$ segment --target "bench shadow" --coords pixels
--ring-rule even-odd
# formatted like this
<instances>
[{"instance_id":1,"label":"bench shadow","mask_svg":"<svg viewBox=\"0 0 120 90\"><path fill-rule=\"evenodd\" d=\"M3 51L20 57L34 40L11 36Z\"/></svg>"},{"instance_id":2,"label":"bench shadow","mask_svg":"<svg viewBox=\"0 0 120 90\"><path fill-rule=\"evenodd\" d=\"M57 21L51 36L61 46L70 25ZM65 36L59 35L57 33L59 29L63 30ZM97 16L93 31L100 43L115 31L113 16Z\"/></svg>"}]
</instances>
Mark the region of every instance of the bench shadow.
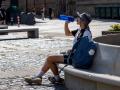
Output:
<instances>
[{"instance_id":1,"label":"bench shadow","mask_svg":"<svg viewBox=\"0 0 120 90\"><path fill-rule=\"evenodd\" d=\"M63 85L51 84L42 84L39 86L49 87L53 87L54 89L55 90L67 90L64 84ZM38 86L40 85L32 84L33 85L28 84L27 85L34 86Z\"/></svg>"},{"instance_id":2,"label":"bench shadow","mask_svg":"<svg viewBox=\"0 0 120 90\"><path fill-rule=\"evenodd\" d=\"M44 21L45 22L41 21L36 21L36 23L47 23Z\"/></svg>"},{"instance_id":3,"label":"bench shadow","mask_svg":"<svg viewBox=\"0 0 120 90\"><path fill-rule=\"evenodd\" d=\"M54 85L54 90L67 90L65 86L66 85Z\"/></svg>"},{"instance_id":4,"label":"bench shadow","mask_svg":"<svg viewBox=\"0 0 120 90\"><path fill-rule=\"evenodd\" d=\"M120 23L120 19L99 19L98 18L94 19L94 20L106 22L113 22Z\"/></svg>"},{"instance_id":5,"label":"bench shadow","mask_svg":"<svg viewBox=\"0 0 120 90\"><path fill-rule=\"evenodd\" d=\"M26 39L30 39L28 38L9 38L11 39L5 38L7 39L0 39L0 41L4 41L11 40L17 40Z\"/></svg>"},{"instance_id":6,"label":"bench shadow","mask_svg":"<svg viewBox=\"0 0 120 90\"><path fill-rule=\"evenodd\" d=\"M53 87L54 89L55 90L67 90L64 84L62 85L50 84L42 84L42 86Z\"/></svg>"}]
</instances>

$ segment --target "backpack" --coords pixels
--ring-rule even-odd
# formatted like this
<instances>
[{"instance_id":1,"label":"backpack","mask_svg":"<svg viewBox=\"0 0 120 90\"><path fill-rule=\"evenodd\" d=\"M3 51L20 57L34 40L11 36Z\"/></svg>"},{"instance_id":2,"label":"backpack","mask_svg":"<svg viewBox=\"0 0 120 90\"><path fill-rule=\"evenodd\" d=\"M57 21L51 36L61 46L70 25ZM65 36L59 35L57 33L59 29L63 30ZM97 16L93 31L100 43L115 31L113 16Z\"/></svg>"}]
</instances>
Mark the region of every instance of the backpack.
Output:
<instances>
[{"instance_id":1,"label":"backpack","mask_svg":"<svg viewBox=\"0 0 120 90\"><path fill-rule=\"evenodd\" d=\"M22 24L26 24L27 18L27 14L25 12L21 12L20 17L20 23ZM29 20L28 19L28 21L29 21Z\"/></svg>"},{"instance_id":2,"label":"backpack","mask_svg":"<svg viewBox=\"0 0 120 90\"><path fill-rule=\"evenodd\" d=\"M32 25L36 24L35 23L35 17L33 13L26 13L22 12L20 16L21 20L21 24Z\"/></svg>"},{"instance_id":3,"label":"backpack","mask_svg":"<svg viewBox=\"0 0 120 90\"><path fill-rule=\"evenodd\" d=\"M33 13L27 13L27 18L26 25L34 25L35 23L35 17Z\"/></svg>"},{"instance_id":4,"label":"backpack","mask_svg":"<svg viewBox=\"0 0 120 90\"><path fill-rule=\"evenodd\" d=\"M96 45L93 41L89 41L88 37L87 36L85 37L80 37L77 41L73 46L72 49L72 53L70 57L70 58L72 61L72 66L76 68L83 69L87 69L91 67L93 62L93 60L96 50L97 46Z\"/></svg>"}]
</instances>

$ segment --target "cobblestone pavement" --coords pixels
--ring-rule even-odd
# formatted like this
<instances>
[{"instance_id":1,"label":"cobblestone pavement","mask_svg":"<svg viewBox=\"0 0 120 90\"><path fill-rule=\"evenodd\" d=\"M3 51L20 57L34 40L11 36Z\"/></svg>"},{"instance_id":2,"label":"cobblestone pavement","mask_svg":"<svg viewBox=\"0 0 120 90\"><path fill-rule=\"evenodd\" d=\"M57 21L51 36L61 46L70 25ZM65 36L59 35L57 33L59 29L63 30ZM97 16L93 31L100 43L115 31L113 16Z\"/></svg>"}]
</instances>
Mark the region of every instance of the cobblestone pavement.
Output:
<instances>
[{"instance_id":1,"label":"cobblestone pavement","mask_svg":"<svg viewBox=\"0 0 120 90\"><path fill-rule=\"evenodd\" d=\"M71 40L67 39L66 40L60 39L55 39L51 37L51 39L46 37L46 38L33 39L11 40L5 41L1 41L0 46L1 47L0 52L0 70L1 74L0 85L0 90L44 90L42 89L47 90L64 90L63 86L58 86L56 87L52 85L49 85L49 83L47 79L48 75L52 75L51 74L50 70L48 74L47 73L43 80L43 85L41 86L30 86L25 84L23 77L31 75L37 74L40 68L43 64L47 56L51 55L55 55L60 53L60 52L65 50L64 48L68 49L71 45Z\"/></svg>"},{"instance_id":2,"label":"cobblestone pavement","mask_svg":"<svg viewBox=\"0 0 120 90\"><path fill-rule=\"evenodd\" d=\"M50 55L59 55L60 53L60 52L68 50L72 45L72 37L67 37L64 35L63 24L65 22L61 22L57 20L48 21L50 20L45 20L45 23L38 23L34 26L27 26L23 25L19 27L21 28L32 27L38 27L40 32L39 33L39 38L33 39L29 39L9 40L5 40L3 39L14 38L26 38L26 33L11 33L7 35L1 35L0 38L1 42L0 40L0 90L66 90L64 86L65 85L57 86L50 84L48 80L47 79L48 76L52 74L50 70L43 78L43 84L40 86L35 86L37 85L32 86L28 85L25 83L23 78L26 76L30 76L38 73L39 71L39 70L45 61L46 57ZM111 25L115 23L117 23L120 21L108 21L102 20L104 21L98 20L94 20L91 24L90 26L94 37L99 36L101 35L101 31L103 30L107 30L110 26ZM76 27L75 23L70 24L70 26L71 29L76 29L77 25ZM9 26L9 28L19 28L16 26ZM62 72L61 76L64 77L64 75Z\"/></svg>"},{"instance_id":3,"label":"cobblestone pavement","mask_svg":"<svg viewBox=\"0 0 120 90\"><path fill-rule=\"evenodd\" d=\"M43 64L47 56L52 55L56 55L60 53L62 51L64 51L71 46L71 40L66 38L66 39L61 38L63 39L58 38L58 39L52 36L49 36L41 37L44 36L42 33L40 38L36 39L29 39L11 40L1 41L0 44L0 75L1 73L0 80L0 90L65 90L64 85L60 86L55 86L48 83L50 83L47 79L48 75L49 75L53 74L49 71L45 76L43 79L43 85L39 86L32 86L28 85L25 83L23 78L26 76L33 75L38 73L40 68Z\"/></svg>"},{"instance_id":4,"label":"cobblestone pavement","mask_svg":"<svg viewBox=\"0 0 120 90\"><path fill-rule=\"evenodd\" d=\"M66 90L64 86L62 85L55 85L48 83L47 84L48 80L45 78L44 77L44 82L42 83L45 83L39 86L40 85L29 85L25 83L23 78L19 77L15 77L13 78L4 78L0 79L0 90Z\"/></svg>"}]
</instances>

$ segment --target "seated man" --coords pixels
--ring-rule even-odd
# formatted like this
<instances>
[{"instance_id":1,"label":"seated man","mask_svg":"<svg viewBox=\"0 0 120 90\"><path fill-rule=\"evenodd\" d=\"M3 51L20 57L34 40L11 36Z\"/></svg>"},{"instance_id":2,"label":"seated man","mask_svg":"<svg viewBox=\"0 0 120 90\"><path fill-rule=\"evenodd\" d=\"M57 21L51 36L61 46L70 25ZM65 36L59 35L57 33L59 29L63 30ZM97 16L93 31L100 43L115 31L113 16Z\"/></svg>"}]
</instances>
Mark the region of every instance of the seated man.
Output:
<instances>
[{"instance_id":1,"label":"seated man","mask_svg":"<svg viewBox=\"0 0 120 90\"><path fill-rule=\"evenodd\" d=\"M57 64L61 63L68 64L72 64L71 60L67 61L68 55L56 55L52 56L49 56L43 66L41 70L37 76L33 77L27 77L26 76L25 81L29 83L41 84L42 80L42 77L50 68L53 73L54 75L54 77L50 77L49 80L53 83L58 83L58 84L62 82L62 80L59 75ZM70 31L68 26L69 22L66 21L64 27L66 37L67 36L74 36L75 38L73 44L75 44L77 40L78 37L84 37L86 36L90 39L88 40L92 40L92 36L89 26L90 21L91 23L91 18L88 14L84 13L81 14L77 13L78 14L77 23L79 25L79 29L78 29L74 31Z\"/></svg>"}]
</instances>

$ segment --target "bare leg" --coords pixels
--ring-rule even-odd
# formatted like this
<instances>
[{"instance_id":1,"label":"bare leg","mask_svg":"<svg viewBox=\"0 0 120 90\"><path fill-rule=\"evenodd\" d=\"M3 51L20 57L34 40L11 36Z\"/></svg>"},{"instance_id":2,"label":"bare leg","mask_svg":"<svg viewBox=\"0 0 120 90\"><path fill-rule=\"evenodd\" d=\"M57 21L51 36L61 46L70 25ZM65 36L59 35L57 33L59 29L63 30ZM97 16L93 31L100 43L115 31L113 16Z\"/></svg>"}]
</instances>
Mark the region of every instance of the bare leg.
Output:
<instances>
[{"instance_id":1,"label":"bare leg","mask_svg":"<svg viewBox=\"0 0 120 90\"><path fill-rule=\"evenodd\" d=\"M59 73L58 72L58 68L56 64L59 63L63 63L64 61L64 57L62 56L49 56L47 59L40 72L39 75L33 78L29 77L31 78L27 77L26 76L25 81L29 83L29 84L33 83L37 84L41 84L42 80L42 76L50 69L51 69L53 73L56 80L60 80Z\"/></svg>"},{"instance_id":2,"label":"bare leg","mask_svg":"<svg viewBox=\"0 0 120 90\"><path fill-rule=\"evenodd\" d=\"M59 75L58 70L58 68L56 64L59 63L64 63L64 57L62 56L49 56L46 61L44 65L41 70L42 71L45 73L50 69L51 69L54 75Z\"/></svg>"}]
</instances>

